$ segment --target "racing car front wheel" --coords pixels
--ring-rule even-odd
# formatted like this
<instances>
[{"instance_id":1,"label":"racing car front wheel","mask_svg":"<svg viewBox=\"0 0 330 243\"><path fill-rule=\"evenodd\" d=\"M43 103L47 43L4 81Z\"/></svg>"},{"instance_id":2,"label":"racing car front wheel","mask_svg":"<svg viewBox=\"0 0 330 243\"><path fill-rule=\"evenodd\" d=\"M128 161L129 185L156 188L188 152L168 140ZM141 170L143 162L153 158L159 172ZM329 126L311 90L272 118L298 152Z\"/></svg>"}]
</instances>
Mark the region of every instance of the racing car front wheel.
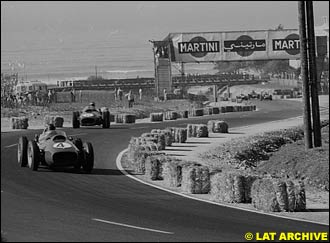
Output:
<instances>
[{"instance_id":1,"label":"racing car front wheel","mask_svg":"<svg viewBox=\"0 0 330 243\"><path fill-rule=\"evenodd\" d=\"M35 141L31 140L28 144L28 167L34 171L37 171L39 166L40 158L40 152L37 143Z\"/></svg>"},{"instance_id":2,"label":"racing car front wheel","mask_svg":"<svg viewBox=\"0 0 330 243\"><path fill-rule=\"evenodd\" d=\"M79 112L75 111L73 113L72 120L72 124L73 128L78 128L80 127L80 123L78 117L79 119Z\"/></svg>"},{"instance_id":3,"label":"racing car front wheel","mask_svg":"<svg viewBox=\"0 0 330 243\"><path fill-rule=\"evenodd\" d=\"M23 136L19 138L18 146L18 150L17 154L18 158L18 164L22 167L26 167L27 163L28 163L27 158L27 152L28 142L27 137Z\"/></svg>"},{"instance_id":4,"label":"racing car front wheel","mask_svg":"<svg viewBox=\"0 0 330 243\"><path fill-rule=\"evenodd\" d=\"M94 153L92 144L89 142L84 142L83 145L84 155L84 159L82 165L84 171L88 173L91 173L92 170L94 165Z\"/></svg>"}]
</instances>

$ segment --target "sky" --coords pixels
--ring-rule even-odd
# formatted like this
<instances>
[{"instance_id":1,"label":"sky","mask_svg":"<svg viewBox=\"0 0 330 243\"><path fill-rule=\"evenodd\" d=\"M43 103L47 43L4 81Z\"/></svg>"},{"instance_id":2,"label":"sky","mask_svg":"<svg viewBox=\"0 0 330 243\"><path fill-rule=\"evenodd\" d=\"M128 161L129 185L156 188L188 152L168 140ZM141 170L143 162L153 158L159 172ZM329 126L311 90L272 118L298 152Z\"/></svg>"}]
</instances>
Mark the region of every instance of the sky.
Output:
<instances>
[{"instance_id":1,"label":"sky","mask_svg":"<svg viewBox=\"0 0 330 243\"><path fill-rule=\"evenodd\" d=\"M127 32L145 34L156 39L161 39L171 32L225 31L248 30L261 30L275 28L280 24L287 28L298 28L298 1L144 1L37 1L1 1L1 30L7 34L17 32L29 35L54 33L59 34L65 34L85 31L91 33L102 30L110 36L115 34ZM314 1L314 20L316 25L323 25L323 16L329 17L329 1Z\"/></svg>"}]
</instances>

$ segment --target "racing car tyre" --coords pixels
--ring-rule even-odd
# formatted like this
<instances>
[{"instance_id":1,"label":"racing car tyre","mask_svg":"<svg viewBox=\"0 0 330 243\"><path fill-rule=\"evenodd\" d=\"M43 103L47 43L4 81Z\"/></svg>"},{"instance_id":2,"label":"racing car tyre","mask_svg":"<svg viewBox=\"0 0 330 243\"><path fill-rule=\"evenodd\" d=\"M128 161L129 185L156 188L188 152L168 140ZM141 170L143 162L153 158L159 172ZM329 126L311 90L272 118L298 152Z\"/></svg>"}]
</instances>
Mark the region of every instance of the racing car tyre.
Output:
<instances>
[{"instance_id":1,"label":"racing car tyre","mask_svg":"<svg viewBox=\"0 0 330 243\"><path fill-rule=\"evenodd\" d=\"M72 120L72 124L73 128L78 128L80 127L80 123L78 119L79 115L79 112L75 111L73 113Z\"/></svg>"},{"instance_id":2,"label":"racing car tyre","mask_svg":"<svg viewBox=\"0 0 330 243\"><path fill-rule=\"evenodd\" d=\"M94 165L94 152L92 144L89 142L85 142L83 143L84 155L84 159L82 165L84 171L88 173L91 173L92 170Z\"/></svg>"},{"instance_id":3,"label":"racing car tyre","mask_svg":"<svg viewBox=\"0 0 330 243\"><path fill-rule=\"evenodd\" d=\"M40 152L37 143L35 141L31 140L28 144L28 167L34 171L37 171L39 166L40 158Z\"/></svg>"},{"instance_id":4,"label":"racing car tyre","mask_svg":"<svg viewBox=\"0 0 330 243\"><path fill-rule=\"evenodd\" d=\"M17 152L18 158L18 162L21 167L26 167L27 163L28 163L27 158L27 152L28 142L27 137L23 136L19 138L18 147L18 154Z\"/></svg>"},{"instance_id":5,"label":"racing car tyre","mask_svg":"<svg viewBox=\"0 0 330 243\"><path fill-rule=\"evenodd\" d=\"M105 128L110 128L110 112L108 111L103 111L102 114L102 118L103 122L102 127Z\"/></svg>"},{"instance_id":6,"label":"racing car tyre","mask_svg":"<svg viewBox=\"0 0 330 243\"><path fill-rule=\"evenodd\" d=\"M83 143L81 139L80 138L76 138L73 142L73 143L79 150L78 157L79 155L77 162L74 166L74 167L76 170L80 170L82 163L82 162L84 159Z\"/></svg>"}]
</instances>

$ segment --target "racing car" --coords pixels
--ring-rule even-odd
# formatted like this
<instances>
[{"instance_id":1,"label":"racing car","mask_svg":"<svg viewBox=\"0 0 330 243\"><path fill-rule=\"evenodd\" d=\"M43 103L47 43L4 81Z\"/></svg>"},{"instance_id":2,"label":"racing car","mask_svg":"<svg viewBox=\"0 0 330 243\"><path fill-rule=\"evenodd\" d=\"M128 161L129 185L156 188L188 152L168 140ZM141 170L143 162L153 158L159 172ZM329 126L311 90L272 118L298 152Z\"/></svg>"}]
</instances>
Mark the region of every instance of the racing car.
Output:
<instances>
[{"instance_id":1,"label":"racing car","mask_svg":"<svg viewBox=\"0 0 330 243\"><path fill-rule=\"evenodd\" d=\"M272 100L272 95L268 93L262 93L260 97L260 100Z\"/></svg>"},{"instance_id":2,"label":"racing car","mask_svg":"<svg viewBox=\"0 0 330 243\"><path fill-rule=\"evenodd\" d=\"M18 157L18 163L22 168L27 166L34 171L38 170L39 166L43 165L51 169L54 169L60 167L74 167L78 172L82 168L87 173L91 173L94 166L94 152L92 144L89 142L84 142L84 144L80 138L73 139L72 137L68 137L64 131L60 130L56 130L54 125L50 124L40 135L35 135L34 139L29 141L26 136L22 136L19 138L17 155Z\"/></svg>"},{"instance_id":3,"label":"racing car","mask_svg":"<svg viewBox=\"0 0 330 243\"><path fill-rule=\"evenodd\" d=\"M72 121L72 127L74 128L78 128L81 126L89 126L102 125L102 128L110 128L110 113L108 109L104 107L104 108L100 109L96 109L94 103L90 103L90 105L85 107L81 112L79 111L75 111L73 112Z\"/></svg>"}]
</instances>

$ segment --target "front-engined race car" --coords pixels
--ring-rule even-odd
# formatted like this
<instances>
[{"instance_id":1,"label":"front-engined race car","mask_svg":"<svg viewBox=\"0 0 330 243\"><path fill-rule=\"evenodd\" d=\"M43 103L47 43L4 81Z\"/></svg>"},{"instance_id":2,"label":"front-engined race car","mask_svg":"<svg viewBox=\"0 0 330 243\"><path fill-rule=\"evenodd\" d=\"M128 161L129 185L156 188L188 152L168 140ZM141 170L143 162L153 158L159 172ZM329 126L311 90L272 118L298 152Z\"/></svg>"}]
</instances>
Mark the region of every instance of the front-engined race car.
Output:
<instances>
[{"instance_id":1,"label":"front-engined race car","mask_svg":"<svg viewBox=\"0 0 330 243\"><path fill-rule=\"evenodd\" d=\"M82 111L82 112L77 111L73 112L72 120L72 124L73 128L78 128L81 126L87 126L102 125L102 128L109 128L110 126L110 113L108 109L107 108L97 109L95 107L87 106Z\"/></svg>"},{"instance_id":2,"label":"front-engined race car","mask_svg":"<svg viewBox=\"0 0 330 243\"><path fill-rule=\"evenodd\" d=\"M91 173L94 165L94 153L92 144L89 142L84 142L84 144L80 138L73 139L72 137L68 137L64 131L58 130L47 130L47 127L42 134L35 136L34 140L28 141L27 137L23 136L19 138L18 149L18 162L21 167L28 167L35 171L37 171L40 165L44 165L52 169L59 167L74 167L77 171L81 168L87 173Z\"/></svg>"}]
</instances>

